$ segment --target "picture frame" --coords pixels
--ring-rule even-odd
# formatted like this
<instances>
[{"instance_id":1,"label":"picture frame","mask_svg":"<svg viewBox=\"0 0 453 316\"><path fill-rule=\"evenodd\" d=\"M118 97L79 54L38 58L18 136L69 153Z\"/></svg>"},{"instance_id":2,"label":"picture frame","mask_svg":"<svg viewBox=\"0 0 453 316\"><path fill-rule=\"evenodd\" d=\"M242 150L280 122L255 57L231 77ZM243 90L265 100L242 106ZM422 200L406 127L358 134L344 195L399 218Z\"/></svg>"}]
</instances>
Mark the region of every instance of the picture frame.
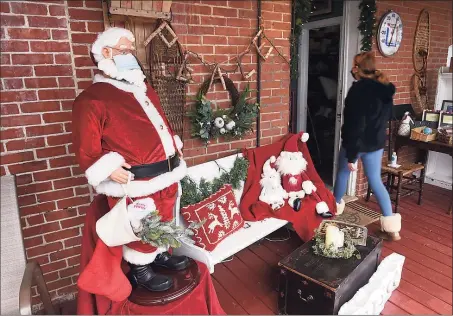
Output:
<instances>
[{"instance_id":1,"label":"picture frame","mask_svg":"<svg viewBox=\"0 0 453 316\"><path fill-rule=\"evenodd\" d=\"M453 100L443 100L442 105L441 111L451 113L453 113Z\"/></svg>"},{"instance_id":2,"label":"picture frame","mask_svg":"<svg viewBox=\"0 0 453 316\"><path fill-rule=\"evenodd\" d=\"M441 111L428 110L424 110L423 113L422 118L421 122L422 121L424 126L429 127L433 129L437 129L439 125Z\"/></svg>"},{"instance_id":3,"label":"picture frame","mask_svg":"<svg viewBox=\"0 0 453 316\"><path fill-rule=\"evenodd\" d=\"M447 112L441 111L440 116L439 123L439 127L443 127L447 126L449 127L453 126L453 112Z\"/></svg>"},{"instance_id":4,"label":"picture frame","mask_svg":"<svg viewBox=\"0 0 453 316\"><path fill-rule=\"evenodd\" d=\"M331 13L332 11L332 0L313 0L311 1L312 7L312 13L309 15L314 16Z\"/></svg>"}]
</instances>

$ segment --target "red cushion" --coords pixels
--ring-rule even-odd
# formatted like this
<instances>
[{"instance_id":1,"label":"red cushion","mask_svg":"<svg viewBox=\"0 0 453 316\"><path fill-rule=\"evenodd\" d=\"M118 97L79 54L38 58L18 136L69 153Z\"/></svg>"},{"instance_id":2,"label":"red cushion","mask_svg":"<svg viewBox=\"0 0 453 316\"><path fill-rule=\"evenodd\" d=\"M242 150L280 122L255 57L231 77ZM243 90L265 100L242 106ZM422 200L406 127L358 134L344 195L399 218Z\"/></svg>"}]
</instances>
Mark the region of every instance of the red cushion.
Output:
<instances>
[{"instance_id":1,"label":"red cushion","mask_svg":"<svg viewBox=\"0 0 453 316\"><path fill-rule=\"evenodd\" d=\"M242 227L244 223L243 219L239 211L231 185L228 184L223 186L220 190L204 200L196 204L185 207L181 209L181 214L188 223L195 222L201 222L204 218L207 221L195 232L194 238L196 245L208 251L212 251L225 238Z\"/></svg>"}]
</instances>

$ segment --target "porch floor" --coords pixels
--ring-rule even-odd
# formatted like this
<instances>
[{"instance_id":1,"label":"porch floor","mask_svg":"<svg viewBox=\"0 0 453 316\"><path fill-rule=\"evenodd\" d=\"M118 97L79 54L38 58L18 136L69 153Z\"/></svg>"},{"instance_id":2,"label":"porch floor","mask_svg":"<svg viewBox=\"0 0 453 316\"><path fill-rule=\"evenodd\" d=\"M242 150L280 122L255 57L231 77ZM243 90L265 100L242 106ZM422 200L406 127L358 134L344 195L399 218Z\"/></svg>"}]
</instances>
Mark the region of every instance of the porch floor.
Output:
<instances>
[{"instance_id":1,"label":"porch floor","mask_svg":"<svg viewBox=\"0 0 453 316\"><path fill-rule=\"evenodd\" d=\"M383 258L394 252L400 253L406 257L403 272L402 280L398 288L387 302L382 314L452 314L452 216L446 214L451 198L451 191L425 184L422 205L417 205L417 196L413 196L402 198L399 209L403 219L401 232L402 240L397 242L384 242L382 254ZM302 244L296 234L291 233L291 238L284 242L272 242L268 240L264 240L251 246L235 255L232 261L216 265L213 280L221 304L227 314L259 314L263 315L277 314L278 261ZM358 201L379 212L379 208L373 197L368 203L361 199ZM287 232L284 228L269 237L274 238L287 236ZM371 232L378 230L380 225L376 222L369 227Z\"/></svg>"},{"instance_id":2,"label":"porch floor","mask_svg":"<svg viewBox=\"0 0 453 316\"><path fill-rule=\"evenodd\" d=\"M401 283L384 308L382 315L399 314L452 314L452 216L446 213L451 197L451 191L425 184L422 205L417 205L417 197L413 196L402 198L399 210L403 218L401 235L403 240L396 242L384 242L382 257L389 256L393 251L406 256ZM259 315L277 314L278 261L302 244L295 233L282 228L268 238L284 238L290 236L287 241L272 241L265 239L237 253L231 261L216 265L213 281L220 303L227 314L234 315L254 314ZM373 197L368 203L361 199L358 201L378 211L380 210ZM378 230L380 224L374 223L369 228L371 232ZM65 313L75 313L74 304Z\"/></svg>"}]
</instances>

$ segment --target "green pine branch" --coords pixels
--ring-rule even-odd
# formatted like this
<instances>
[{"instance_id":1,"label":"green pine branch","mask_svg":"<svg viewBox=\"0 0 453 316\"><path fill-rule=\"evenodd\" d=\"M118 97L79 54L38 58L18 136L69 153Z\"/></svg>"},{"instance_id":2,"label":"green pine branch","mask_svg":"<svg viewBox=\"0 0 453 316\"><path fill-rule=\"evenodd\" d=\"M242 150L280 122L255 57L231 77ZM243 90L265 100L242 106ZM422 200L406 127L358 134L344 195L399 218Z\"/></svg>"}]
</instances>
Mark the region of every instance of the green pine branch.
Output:
<instances>
[{"instance_id":1,"label":"green pine branch","mask_svg":"<svg viewBox=\"0 0 453 316\"><path fill-rule=\"evenodd\" d=\"M229 172L223 171L219 177L214 178L212 181L207 181L203 177L198 185L194 180L187 176L181 180L182 194L180 201L181 208L182 207L195 204L202 201L219 190L223 186L226 184L230 184L235 190L240 188L241 182L246 180L249 163L245 158L237 157L232 168Z\"/></svg>"},{"instance_id":2,"label":"green pine branch","mask_svg":"<svg viewBox=\"0 0 453 316\"><path fill-rule=\"evenodd\" d=\"M361 51L369 51L372 49L373 39L374 34L375 36L376 18L376 0L362 0L359 6L361 13L359 19L359 23L358 28L362 36L361 45Z\"/></svg>"}]
</instances>

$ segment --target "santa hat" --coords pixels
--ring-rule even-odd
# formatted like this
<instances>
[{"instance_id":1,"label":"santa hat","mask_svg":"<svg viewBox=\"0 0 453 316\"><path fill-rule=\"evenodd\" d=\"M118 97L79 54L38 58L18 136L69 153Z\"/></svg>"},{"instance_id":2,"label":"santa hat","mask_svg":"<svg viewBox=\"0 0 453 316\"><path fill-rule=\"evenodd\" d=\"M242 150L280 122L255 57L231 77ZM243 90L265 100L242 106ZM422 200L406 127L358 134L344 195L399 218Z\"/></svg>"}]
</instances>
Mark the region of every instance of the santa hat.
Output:
<instances>
[{"instance_id":1,"label":"santa hat","mask_svg":"<svg viewBox=\"0 0 453 316\"><path fill-rule=\"evenodd\" d=\"M270 172L271 170L275 168L275 164L276 160L275 156L271 156L265 163L263 167L263 173L266 174Z\"/></svg>"}]
</instances>

